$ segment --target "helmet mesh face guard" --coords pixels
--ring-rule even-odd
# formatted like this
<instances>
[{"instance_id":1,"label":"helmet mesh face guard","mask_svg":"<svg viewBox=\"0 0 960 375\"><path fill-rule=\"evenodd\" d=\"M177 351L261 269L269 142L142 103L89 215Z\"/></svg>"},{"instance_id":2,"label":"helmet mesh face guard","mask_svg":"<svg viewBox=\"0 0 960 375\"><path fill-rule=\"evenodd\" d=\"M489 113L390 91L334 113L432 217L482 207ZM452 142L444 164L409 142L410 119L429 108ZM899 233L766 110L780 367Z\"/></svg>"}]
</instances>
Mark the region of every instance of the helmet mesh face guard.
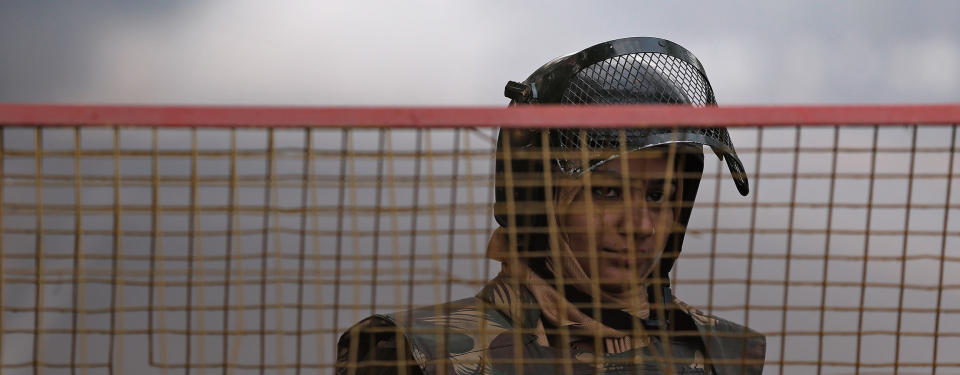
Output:
<instances>
[{"instance_id":1,"label":"helmet mesh face guard","mask_svg":"<svg viewBox=\"0 0 960 375\"><path fill-rule=\"evenodd\" d=\"M610 57L587 66L575 74L559 101L566 104L613 104L656 103L689 104L701 106L715 103L709 83L705 79L695 67L679 58L659 53L645 53L641 52Z\"/></svg>"},{"instance_id":2,"label":"helmet mesh face guard","mask_svg":"<svg viewBox=\"0 0 960 375\"><path fill-rule=\"evenodd\" d=\"M604 42L575 53L560 57L542 66L521 83L508 82L504 94L512 99L512 105L535 104L671 104L705 106L717 104L712 89L701 63L689 51L672 42L657 38L635 37ZM498 142L498 155L504 155L503 138L508 138L512 151L535 151L548 147L555 169L570 176L577 176L620 156L621 151L630 152L651 147L673 144L708 146L727 164L739 193L748 195L749 186L744 169L725 128L670 127L666 128L639 127L614 129L547 129L549 145L542 145L541 130L501 132ZM512 160L511 171L518 174L543 172L538 160ZM539 194L521 189L512 189L515 201L537 200ZM506 202L505 184L497 183L497 203L502 207ZM505 171L503 160L498 157L497 180L503 180ZM499 209L496 218L503 227L508 225L504 211ZM585 147L591 156L586 166L580 153Z\"/></svg>"},{"instance_id":3,"label":"helmet mesh face guard","mask_svg":"<svg viewBox=\"0 0 960 375\"><path fill-rule=\"evenodd\" d=\"M674 104L704 106L716 104L711 86L700 63L689 51L669 41L655 38L626 38L598 44L583 51L556 59L537 70L523 83L508 83L505 94L517 104L532 103L588 104ZM629 152L649 147L677 143L684 143L709 146L721 159L725 159L740 193L745 196L749 190L746 174L725 128L661 128L591 129L586 132L576 129L550 129L550 148L559 155L571 155L585 146L591 151L606 152L608 157L593 160L586 166L577 158L554 158L560 171L574 176L593 169L618 156L610 152L624 149ZM620 147L620 132L625 132L626 146Z\"/></svg>"}]
</instances>

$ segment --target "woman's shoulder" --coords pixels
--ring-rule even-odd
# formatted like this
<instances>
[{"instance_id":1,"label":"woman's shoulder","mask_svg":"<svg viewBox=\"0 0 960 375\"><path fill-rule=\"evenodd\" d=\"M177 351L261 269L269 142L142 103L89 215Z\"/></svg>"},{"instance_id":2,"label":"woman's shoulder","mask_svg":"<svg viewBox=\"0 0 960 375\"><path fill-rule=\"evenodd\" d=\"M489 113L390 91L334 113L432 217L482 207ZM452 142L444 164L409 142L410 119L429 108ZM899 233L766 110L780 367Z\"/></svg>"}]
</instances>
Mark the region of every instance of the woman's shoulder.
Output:
<instances>
[{"instance_id":1,"label":"woman's shoulder","mask_svg":"<svg viewBox=\"0 0 960 375\"><path fill-rule=\"evenodd\" d=\"M710 355L715 358L739 360L730 365L725 365L720 367L731 367L731 370L738 370L741 364L745 373L760 373L765 357L766 340L764 335L744 325L706 313L678 299L674 299L675 307L689 317L698 330ZM738 371L728 371L733 374Z\"/></svg>"},{"instance_id":2,"label":"woman's shoulder","mask_svg":"<svg viewBox=\"0 0 960 375\"><path fill-rule=\"evenodd\" d=\"M690 318L700 331L727 332L731 334L726 336L743 339L756 339L754 338L764 339L764 335L744 325L713 315L705 313L698 309L678 299L674 299L673 303L676 309L684 313Z\"/></svg>"},{"instance_id":3,"label":"woman's shoulder","mask_svg":"<svg viewBox=\"0 0 960 375\"><path fill-rule=\"evenodd\" d=\"M355 363L370 360L368 353L358 352L368 348L390 348L395 352L398 347L407 349L413 360L421 366L436 362L435 359L460 357L487 350L497 345L494 340L513 328L512 320L505 314L483 299L474 297L441 304L416 308L404 311L373 315L359 322L346 331L340 338L338 344L338 363ZM436 373L425 368L421 369L426 373Z\"/></svg>"},{"instance_id":4,"label":"woman's shoulder","mask_svg":"<svg viewBox=\"0 0 960 375\"><path fill-rule=\"evenodd\" d=\"M674 308L688 315L699 327L710 328L715 328L719 326L720 329L731 327L744 327L731 321L709 314L705 313L693 306L688 304L680 299L674 298L673 302Z\"/></svg>"},{"instance_id":5,"label":"woman's shoulder","mask_svg":"<svg viewBox=\"0 0 960 375\"><path fill-rule=\"evenodd\" d=\"M480 298L472 297L435 305L419 307L403 311L373 315L356 324L362 326L368 324L385 324L397 326L408 329L417 329L439 327L454 331L469 331L487 328L498 328L507 329L514 326L510 318L490 303Z\"/></svg>"}]
</instances>

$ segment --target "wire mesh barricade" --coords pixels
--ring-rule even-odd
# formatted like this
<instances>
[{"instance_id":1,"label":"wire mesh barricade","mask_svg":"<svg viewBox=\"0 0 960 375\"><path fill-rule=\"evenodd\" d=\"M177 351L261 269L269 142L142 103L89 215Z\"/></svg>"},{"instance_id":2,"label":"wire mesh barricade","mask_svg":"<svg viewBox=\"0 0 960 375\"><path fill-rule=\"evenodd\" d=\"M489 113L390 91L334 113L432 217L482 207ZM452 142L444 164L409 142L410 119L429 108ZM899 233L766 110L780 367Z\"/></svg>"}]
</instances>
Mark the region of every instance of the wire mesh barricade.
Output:
<instances>
[{"instance_id":1,"label":"wire mesh barricade","mask_svg":"<svg viewBox=\"0 0 960 375\"><path fill-rule=\"evenodd\" d=\"M4 373L364 373L372 368L390 368L400 373L537 373L551 368L560 373L695 373L763 369L763 373L954 373L960 370L955 352L960 343L960 227L951 219L960 201L955 192L958 106L818 107L702 109L669 107L478 109L266 109L9 106L1 107L0 218L0 367ZM750 195L741 197L725 163L705 151L695 200L670 199L689 171L671 166L654 182L642 178L648 158L675 167L684 153L662 147L646 153L609 150L609 156L568 150L567 160L617 160L564 181L550 165L553 149L497 151L498 125L508 129L582 128L584 123L617 131L627 126L727 126L750 183ZM629 268L629 283L653 287L639 292L648 309L638 314L597 296L610 292L603 278L588 278L582 289L562 271L544 276L532 258L557 260L552 269L566 267L560 248L569 249L587 276ZM684 232L683 251L669 273L641 272L680 251L662 244L674 233ZM654 207L677 213L689 206L689 221L683 228L655 223ZM542 168L526 174L498 174L496 163L539 161ZM523 185L548 194L531 201L512 193L498 203L496 187L518 191ZM662 349L685 337L698 339L688 355ZM523 253L523 242L539 232L542 247ZM717 328L719 320L752 329L736 332ZM530 264L529 273L508 273L511 266ZM495 212L513 216L505 226L493 219ZM379 313L360 332L347 329ZM604 215L622 213L615 230ZM538 216L541 224L525 226L523 217ZM531 354L530 347L554 351L549 355ZM549 131L532 132L549 144ZM617 341L605 329L626 333ZM750 346L765 336L765 347Z\"/></svg>"}]
</instances>

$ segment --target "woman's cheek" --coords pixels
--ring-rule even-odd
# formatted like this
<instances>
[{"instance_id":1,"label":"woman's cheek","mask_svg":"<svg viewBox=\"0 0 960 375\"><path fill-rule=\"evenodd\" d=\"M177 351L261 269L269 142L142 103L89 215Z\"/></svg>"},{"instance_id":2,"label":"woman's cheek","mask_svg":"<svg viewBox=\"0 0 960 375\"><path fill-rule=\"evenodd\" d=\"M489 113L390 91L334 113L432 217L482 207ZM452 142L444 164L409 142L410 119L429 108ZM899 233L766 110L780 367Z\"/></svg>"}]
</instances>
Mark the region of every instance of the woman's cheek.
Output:
<instances>
[{"instance_id":1,"label":"woman's cheek","mask_svg":"<svg viewBox=\"0 0 960 375\"><path fill-rule=\"evenodd\" d=\"M599 216L595 216L591 218L586 215L568 215L564 221L564 230L567 234L572 251L577 254L582 254L589 253L590 236L597 240L602 231L601 229L604 224L603 218Z\"/></svg>"}]
</instances>

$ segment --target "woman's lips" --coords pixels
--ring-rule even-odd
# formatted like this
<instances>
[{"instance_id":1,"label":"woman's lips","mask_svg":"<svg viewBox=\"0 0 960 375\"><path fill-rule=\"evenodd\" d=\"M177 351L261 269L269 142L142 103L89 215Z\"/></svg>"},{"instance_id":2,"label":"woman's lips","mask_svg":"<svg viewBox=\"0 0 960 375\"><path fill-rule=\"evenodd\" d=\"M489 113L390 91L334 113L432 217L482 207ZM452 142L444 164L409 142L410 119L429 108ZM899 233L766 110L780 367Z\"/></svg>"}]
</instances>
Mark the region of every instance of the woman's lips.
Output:
<instances>
[{"instance_id":1,"label":"woman's lips","mask_svg":"<svg viewBox=\"0 0 960 375\"><path fill-rule=\"evenodd\" d=\"M626 267L628 266L638 264L646 259L642 256L647 253L645 250L639 249L634 250L633 256L630 255L630 249L619 249L603 248L601 257L609 261L618 266Z\"/></svg>"}]
</instances>

